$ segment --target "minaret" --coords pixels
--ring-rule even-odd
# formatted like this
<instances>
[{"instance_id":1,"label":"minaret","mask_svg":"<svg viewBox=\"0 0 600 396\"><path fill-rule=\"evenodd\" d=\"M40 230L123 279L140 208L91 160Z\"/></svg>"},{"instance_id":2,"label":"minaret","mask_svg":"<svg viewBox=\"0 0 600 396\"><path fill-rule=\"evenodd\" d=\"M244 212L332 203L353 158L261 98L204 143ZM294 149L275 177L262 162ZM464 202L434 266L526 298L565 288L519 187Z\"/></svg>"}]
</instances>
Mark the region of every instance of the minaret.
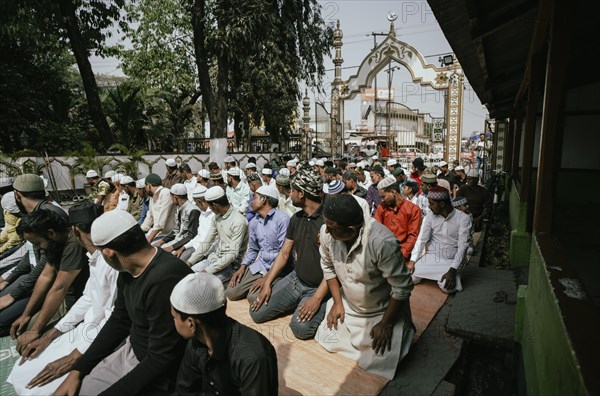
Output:
<instances>
[{"instance_id":1,"label":"minaret","mask_svg":"<svg viewBox=\"0 0 600 396\"><path fill-rule=\"evenodd\" d=\"M312 144L310 134L310 100L308 96L308 89L305 90L305 95L303 99L303 140L301 146L302 147L301 154L301 159L308 161L311 157L312 151Z\"/></svg>"},{"instance_id":2,"label":"minaret","mask_svg":"<svg viewBox=\"0 0 600 396\"><path fill-rule=\"evenodd\" d=\"M343 120L339 120L339 86L342 82L341 71L343 60L341 52L343 33L340 27L340 22L338 19L336 27L333 33L333 46L335 49L335 56L333 60L335 67L335 76L332 83L331 100L331 152L333 157L340 157L343 150L343 133L342 129Z\"/></svg>"}]
</instances>

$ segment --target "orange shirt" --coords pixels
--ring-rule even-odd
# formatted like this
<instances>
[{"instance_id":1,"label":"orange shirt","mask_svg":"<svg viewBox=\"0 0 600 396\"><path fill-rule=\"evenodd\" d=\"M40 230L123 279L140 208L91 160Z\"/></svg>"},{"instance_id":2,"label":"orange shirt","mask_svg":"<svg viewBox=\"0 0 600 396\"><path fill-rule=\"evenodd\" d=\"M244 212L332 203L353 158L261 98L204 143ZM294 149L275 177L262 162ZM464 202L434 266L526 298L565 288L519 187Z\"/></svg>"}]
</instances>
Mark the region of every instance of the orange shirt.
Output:
<instances>
[{"instance_id":1,"label":"orange shirt","mask_svg":"<svg viewBox=\"0 0 600 396\"><path fill-rule=\"evenodd\" d=\"M416 241L419 234L422 219L421 210L418 206L404 199L394 208L388 208L381 204L377 207L374 218L388 228L397 238L401 244L401 250L404 257L409 258Z\"/></svg>"}]
</instances>

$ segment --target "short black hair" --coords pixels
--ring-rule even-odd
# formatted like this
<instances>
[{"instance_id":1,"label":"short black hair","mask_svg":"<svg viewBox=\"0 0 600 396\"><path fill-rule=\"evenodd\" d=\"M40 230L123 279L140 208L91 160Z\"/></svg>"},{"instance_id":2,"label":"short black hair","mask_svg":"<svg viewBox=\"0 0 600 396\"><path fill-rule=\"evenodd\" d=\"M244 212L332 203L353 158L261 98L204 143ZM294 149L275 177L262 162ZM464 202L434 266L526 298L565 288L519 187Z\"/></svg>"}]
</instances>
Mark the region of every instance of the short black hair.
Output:
<instances>
[{"instance_id":1,"label":"short black hair","mask_svg":"<svg viewBox=\"0 0 600 396\"><path fill-rule=\"evenodd\" d=\"M192 172L190 166L187 164L183 164L181 165L180 165L179 169L181 172L185 172L190 173Z\"/></svg>"},{"instance_id":2,"label":"short black hair","mask_svg":"<svg viewBox=\"0 0 600 396\"><path fill-rule=\"evenodd\" d=\"M180 311L173 307L176 313L180 316L183 321L191 317L192 318L202 322L207 326L211 328L215 328L222 329L226 323L228 317L226 314L226 308L227 304L225 301L225 305L213 311L203 314L188 314Z\"/></svg>"},{"instance_id":3,"label":"short black hair","mask_svg":"<svg viewBox=\"0 0 600 396\"><path fill-rule=\"evenodd\" d=\"M149 244L144 233L139 225L136 225L110 242L102 247L113 249L122 255L128 256L138 252L149 245Z\"/></svg>"},{"instance_id":4,"label":"short black hair","mask_svg":"<svg viewBox=\"0 0 600 396\"><path fill-rule=\"evenodd\" d=\"M210 201L206 201L210 204L216 204L222 206L226 206L230 205L230 203L226 195L223 196L215 200Z\"/></svg>"},{"instance_id":5,"label":"short black hair","mask_svg":"<svg viewBox=\"0 0 600 396\"><path fill-rule=\"evenodd\" d=\"M208 167L209 171L211 168L212 170L217 169L219 169L220 168L216 162L210 162L207 167Z\"/></svg>"},{"instance_id":6,"label":"short black hair","mask_svg":"<svg viewBox=\"0 0 600 396\"><path fill-rule=\"evenodd\" d=\"M39 191L24 192L16 190L17 191L25 198L35 200L45 200L46 197L45 190Z\"/></svg>"},{"instance_id":7,"label":"short black hair","mask_svg":"<svg viewBox=\"0 0 600 396\"><path fill-rule=\"evenodd\" d=\"M277 198L275 198L261 194L258 194L258 195L267 199L267 201L272 208L277 208L279 201Z\"/></svg>"},{"instance_id":8,"label":"short black hair","mask_svg":"<svg viewBox=\"0 0 600 396\"><path fill-rule=\"evenodd\" d=\"M17 234L21 236L25 233L31 234L44 235L51 229L58 232L64 233L69 231L70 225L64 218L49 210L39 209L21 218L20 224L16 227Z\"/></svg>"}]
</instances>

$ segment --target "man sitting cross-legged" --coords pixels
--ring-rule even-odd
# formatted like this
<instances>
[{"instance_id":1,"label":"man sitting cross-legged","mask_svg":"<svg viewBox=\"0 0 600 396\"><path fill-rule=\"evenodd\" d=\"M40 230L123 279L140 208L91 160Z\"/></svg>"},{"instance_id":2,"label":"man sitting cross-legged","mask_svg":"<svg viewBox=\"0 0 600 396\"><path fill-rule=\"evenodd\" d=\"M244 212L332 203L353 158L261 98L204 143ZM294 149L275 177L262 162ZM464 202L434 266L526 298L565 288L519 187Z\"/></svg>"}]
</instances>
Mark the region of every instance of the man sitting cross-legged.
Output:
<instances>
[{"instance_id":1,"label":"man sitting cross-legged","mask_svg":"<svg viewBox=\"0 0 600 396\"><path fill-rule=\"evenodd\" d=\"M231 300L238 300L246 297L251 286L256 280L260 279L268 272L284 243L290 217L277 209L279 193L274 186L262 186L256 190L252 204L252 210L258 214L249 224L249 242L248 249L239 269L233 275L226 290L226 296Z\"/></svg>"},{"instance_id":2,"label":"man sitting cross-legged","mask_svg":"<svg viewBox=\"0 0 600 396\"><path fill-rule=\"evenodd\" d=\"M393 378L398 363L408 352L414 332L410 311L409 300L413 285L409 270L405 265L397 238L384 226L364 213L353 197L343 194L329 197L324 204L324 217L325 225L321 228L320 241L321 264L332 298L327 305L327 315L315 338L329 352L338 352L354 360L364 369L389 379Z\"/></svg>"},{"instance_id":3,"label":"man sitting cross-legged","mask_svg":"<svg viewBox=\"0 0 600 396\"><path fill-rule=\"evenodd\" d=\"M36 340L28 344L21 353L22 359L16 362L7 381L12 384L17 394L40 395L48 395L53 393L89 346L111 314L116 293L116 284L118 273L105 262L100 252L92 243L90 232L92 222L102 213L104 207L85 201L69 208L69 221L80 244L88 251L90 275L82 295L58 324Z\"/></svg>"}]
</instances>

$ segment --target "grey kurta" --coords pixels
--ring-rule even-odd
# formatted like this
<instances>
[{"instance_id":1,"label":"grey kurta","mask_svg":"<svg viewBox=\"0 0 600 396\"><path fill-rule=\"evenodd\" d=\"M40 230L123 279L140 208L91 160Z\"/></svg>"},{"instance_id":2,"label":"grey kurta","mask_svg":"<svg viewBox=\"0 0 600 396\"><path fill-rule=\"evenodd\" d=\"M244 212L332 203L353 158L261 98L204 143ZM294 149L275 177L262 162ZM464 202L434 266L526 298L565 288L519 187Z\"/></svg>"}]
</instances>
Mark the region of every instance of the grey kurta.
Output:
<instances>
[{"instance_id":1,"label":"grey kurta","mask_svg":"<svg viewBox=\"0 0 600 396\"><path fill-rule=\"evenodd\" d=\"M331 352L338 352L345 356L357 361L361 368L389 379L393 378L398 362L408 353L414 332L408 301L413 287L411 276L402 256L398 240L386 227L369 217L365 216L365 223L360 232L359 236L349 251L345 243L335 240L326 231L326 226L321 227L320 242L321 263L325 279L338 279L341 285L342 300L345 311L344 323L338 323L338 330L328 329L326 318L321 324L315 339L326 349ZM370 334L371 329L380 322L389 303L389 297L406 302L393 329L392 348L381 355L375 355ZM334 303L331 299L327 306L327 315Z\"/></svg>"}]
</instances>

